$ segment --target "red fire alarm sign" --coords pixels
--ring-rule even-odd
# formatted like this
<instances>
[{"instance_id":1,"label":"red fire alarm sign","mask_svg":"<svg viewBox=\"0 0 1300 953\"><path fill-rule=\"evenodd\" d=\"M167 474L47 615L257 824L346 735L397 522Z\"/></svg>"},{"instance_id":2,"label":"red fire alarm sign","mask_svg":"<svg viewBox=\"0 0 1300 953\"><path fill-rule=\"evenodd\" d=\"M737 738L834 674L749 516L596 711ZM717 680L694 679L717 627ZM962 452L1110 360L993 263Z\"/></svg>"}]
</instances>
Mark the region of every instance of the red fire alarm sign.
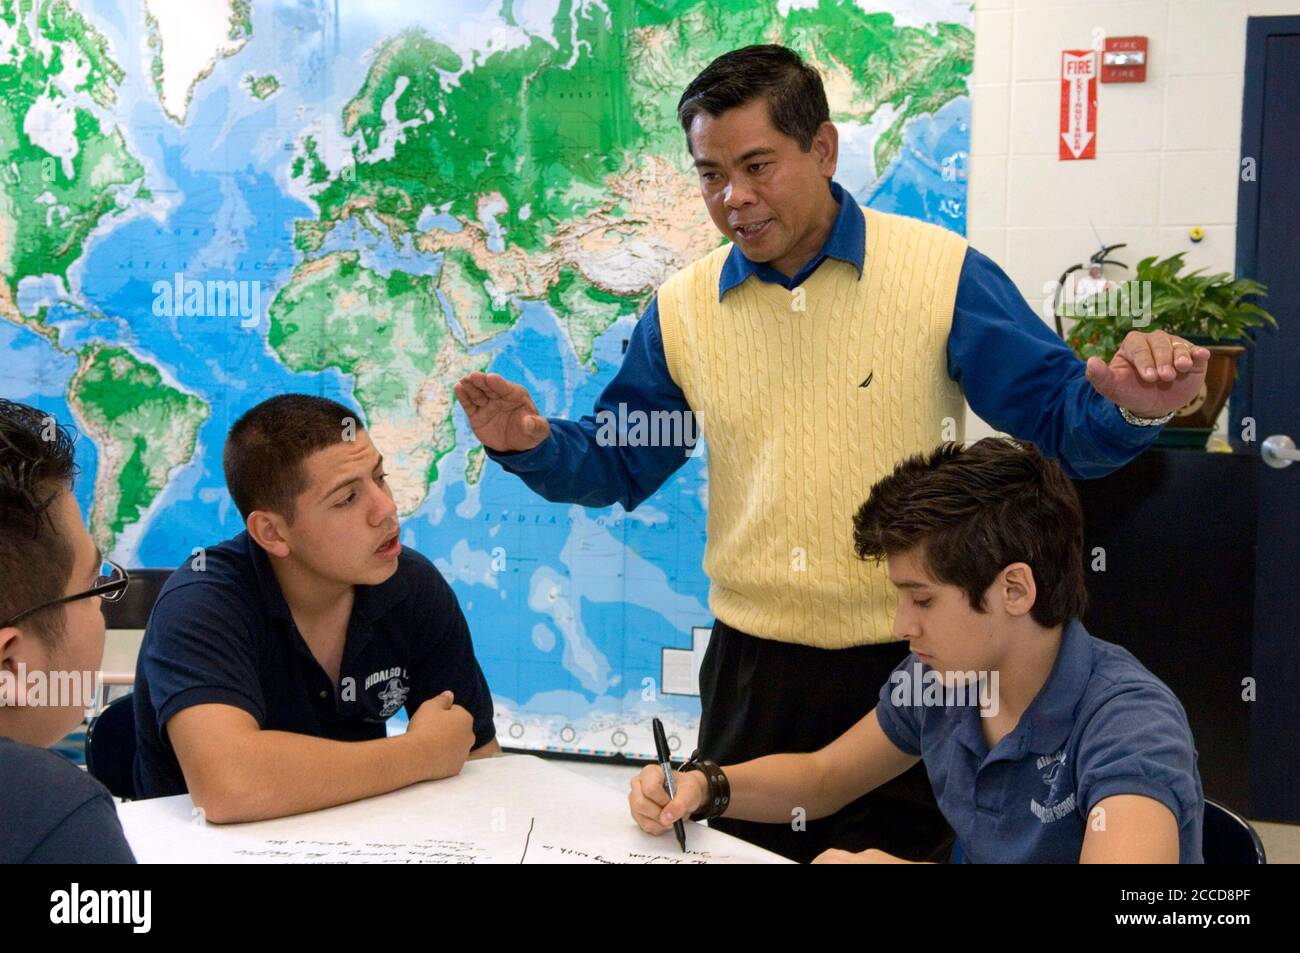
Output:
<instances>
[{"instance_id":1,"label":"red fire alarm sign","mask_svg":"<svg viewBox=\"0 0 1300 953\"><path fill-rule=\"evenodd\" d=\"M1061 138L1058 157L1063 160L1095 159L1096 149L1097 79L1097 57L1095 52L1084 50L1068 50L1062 52L1060 128Z\"/></svg>"},{"instance_id":2,"label":"red fire alarm sign","mask_svg":"<svg viewBox=\"0 0 1300 953\"><path fill-rule=\"evenodd\" d=\"M1144 36L1129 36L1127 37L1109 37L1105 39L1102 59L1100 83L1128 83L1145 81L1148 59L1148 38Z\"/></svg>"}]
</instances>

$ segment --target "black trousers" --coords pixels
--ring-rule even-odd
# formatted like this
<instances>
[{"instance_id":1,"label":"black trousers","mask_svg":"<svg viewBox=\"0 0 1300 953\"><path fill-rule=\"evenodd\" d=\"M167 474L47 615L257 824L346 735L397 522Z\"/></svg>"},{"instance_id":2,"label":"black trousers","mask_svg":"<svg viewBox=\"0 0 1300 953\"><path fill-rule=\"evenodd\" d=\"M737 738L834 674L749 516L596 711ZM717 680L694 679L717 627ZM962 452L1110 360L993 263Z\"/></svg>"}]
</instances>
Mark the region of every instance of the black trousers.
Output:
<instances>
[{"instance_id":1,"label":"black trousers","mask_svg":"<svg viewBox=\"0 0 1300 953\"><path fill-rule=\"evenodd\" d=\"M700 674L702 712L699 736L701 755L726 766L770 754L811 752L829 743L867 714L876 705L879 690L908 649L901 642L832 650L765 640L737 631L719 620L715 622ZM826 818L806 821L802 831L793 821L774 824L715 818L709 825L794 860L806 863L831 846L855 852L874 847L911 860L947 860L955 836L939 811L922 763L912 769Z\"/></svg>"}]
</instances>

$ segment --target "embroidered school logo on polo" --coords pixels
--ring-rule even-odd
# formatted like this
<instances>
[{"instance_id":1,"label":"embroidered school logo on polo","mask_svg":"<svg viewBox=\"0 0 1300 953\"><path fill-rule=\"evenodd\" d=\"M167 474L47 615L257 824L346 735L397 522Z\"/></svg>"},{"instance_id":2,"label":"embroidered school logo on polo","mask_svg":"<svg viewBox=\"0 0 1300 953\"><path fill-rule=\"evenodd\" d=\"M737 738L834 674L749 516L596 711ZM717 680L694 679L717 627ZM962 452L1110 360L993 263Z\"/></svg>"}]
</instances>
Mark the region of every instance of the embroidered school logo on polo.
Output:
<instances>
[{"instance_id":1,"label":"embroidered school logo on polo","mask_svg":"<svg viewBox=\"0 0 1300 953\"><path fill-rule=\"evenodd\" d=\"M380 692L379 698L385 703L380 716L388 717L394 714L402 707L409 693L409 687L396 678L392 678L388 683L384 690Z\"/></svg>"},{"instance_id":2,"label":"embroidered school logo on polo","mask_svg":"<svg viewBox=\"0 0 1300 953\"><path fill-rule=\"evenodd\" d=\"M410 692L409 684L405 681L407 673L403 667L395 667L371 673L365 680L364 686L367 691L381 683L385 683L377 696L382 703L380 717L386 718L396 713L404 704Z\"/></svg>"},{"instance_id":3,"label":"embroidered school logo on polo","mask_svg":"<svg viewBox=\"0 0 1300 953\"><path fill-rule=\"evenodd\" d=\"M1044 824L1052 823L1074 812L1076 801L1073 790L1062 800L1060 789L1069 777L1069 772L1064 770L1065 754L1063 749L1053 754L1040 757L1034 766L1042 772L1041 779L1050 788L1043 804L1034 798L1030 798L1030 811Z\"/></svg>"}]
</instances>

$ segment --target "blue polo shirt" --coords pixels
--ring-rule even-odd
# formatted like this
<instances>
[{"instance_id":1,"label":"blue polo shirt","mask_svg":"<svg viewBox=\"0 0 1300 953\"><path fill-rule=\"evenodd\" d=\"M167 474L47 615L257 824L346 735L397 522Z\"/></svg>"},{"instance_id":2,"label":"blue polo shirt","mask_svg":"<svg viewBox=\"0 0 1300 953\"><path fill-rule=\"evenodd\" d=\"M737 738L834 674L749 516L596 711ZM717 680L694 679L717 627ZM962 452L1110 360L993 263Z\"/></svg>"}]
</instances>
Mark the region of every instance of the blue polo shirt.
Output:
<instances>
[{"instance_id":1,"label":"blue polo shirt","mask_svg":"<svg viewBox=\"0 0 1300 953\"><path fill-rule=\"evenodd\" d=\"M101 783L56 753L0 737L0 864L36 863L47 864L73 864L136 863L127 843L110 793Z\"/></svg>"},{"instance_id":2,"label":"blue polo shirt","mask_svg":"<svg viewBox=\"0 0 1300 953\"><path fill-rule=\"evenodd\" d=\"M916 705L917 694L909 688L930 669L909 653L882 689L876 711L883 732L899 750L922 757L940 808L953 829L970 863L1078 863L1090 810L1105 797L1127 794L1146 796L1165 804L1177 820L1180 863L1201 863L1203 796L1194 744L1184 709L1172 692L1125 649L1092 637L1077 618L1064 628L1060 649L1048 680L1013 729L990 750L983 737L977 705Z\"/></svg>"},{"instance_id":3,"label":"blue polo shirt","mask_svg":"<svg viewBox=\"0 0 1300 953\"><path fill-rule=\"evenodd\" d=\"M1126 463L1153 443L1161 427L1137 427L1126 422L1113 402L1101 396L1085 378L1085 364L1031 308L1009 277L989 258L969 247L960 273L946 353L948 376L960 385L973 411L995 429L1031 442L1074 478L1099 478ZM621 403L631 412L688 411L689 403L667 370L656 298L651 301L630 335L620 368L597 399L593 412L577 420L549 419L551 434L533 449L520 452L487 451L489 456L547 500L601 507L617 502L630 511L650 496L689 458L679 446L626 446L597 439L602 412L616 414ZM856 200L836 182L829 185L840 209L822 249L793 276L787 277L767 264L751 261L733 243L719 277L719 300L745 281L756 280L792 289L802 284L828 257L849 263L862 275L866 251L866 218ZM855 387L870 368L853 369Z\"/></svg>"},{"instance_id":4,"label":"blue polo shirt","mask_svg":"<svg viewBox=\"0 0 1300 953\"><path fill-rule=\"evenodd\" d=\"M134 776L139 798L177 795L187 791L182 771L164 730L167 720L185 708L210 702L230 705L248 712L262 729L285 731L342 741L357 741L384 738L387 720L401 708L413 714L424 701L449 689L474 718L475 749L495 738L492 697L474 653L468 628L453 591L425 556L403 547L395 574L381 585L356 587L337 688L319 664L297 628L265 552L245 532L206 551L203 566L188 561L167 580L151 613L138 659L134 694L137 740Z\"/></svg>"}]
</instances>

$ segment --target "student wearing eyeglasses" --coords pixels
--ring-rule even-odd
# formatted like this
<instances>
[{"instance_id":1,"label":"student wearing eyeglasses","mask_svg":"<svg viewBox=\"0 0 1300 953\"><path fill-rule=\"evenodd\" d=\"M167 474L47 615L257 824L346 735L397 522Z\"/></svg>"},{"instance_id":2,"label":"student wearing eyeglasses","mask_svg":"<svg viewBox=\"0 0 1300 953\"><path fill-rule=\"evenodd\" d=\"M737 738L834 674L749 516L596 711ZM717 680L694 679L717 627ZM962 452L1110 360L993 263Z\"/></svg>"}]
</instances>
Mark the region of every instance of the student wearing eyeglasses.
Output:
<instances>
[{"instance_id":1,"label":"student wearing eyeglasses","mask_svg":"<svg viewBox=\"0 0 1300 953\"><path fill-rule=\"evenodd\" d=\"M0 399L0 863L134 863L110 795L100 783L63 758L46 750L80 723L93 695L105 644L105 624L99 602L119 598L130 580L121 568L105 561L86 529L72 489L75 473L73 434L36 408Z\"/></svg>"}]
</instances>

